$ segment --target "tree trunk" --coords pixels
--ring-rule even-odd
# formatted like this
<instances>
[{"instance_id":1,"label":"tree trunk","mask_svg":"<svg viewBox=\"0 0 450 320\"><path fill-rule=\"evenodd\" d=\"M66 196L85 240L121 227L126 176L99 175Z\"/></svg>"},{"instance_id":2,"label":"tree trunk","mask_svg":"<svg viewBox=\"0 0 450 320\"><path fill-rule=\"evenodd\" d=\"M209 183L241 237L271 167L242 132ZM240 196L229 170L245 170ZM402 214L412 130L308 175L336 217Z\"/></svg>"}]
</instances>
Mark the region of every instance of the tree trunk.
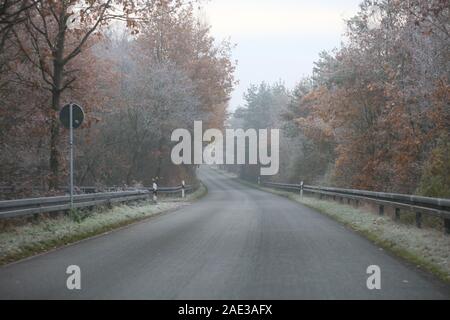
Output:
<instances>
[{"instance_id":1,"label":"tree trunk","mask_svg":"<svg viewBox=\"0 0 450 320\"><path fill-rule=\"evenodd\" d=\"M50 167L51 173L49 181L49 189L55 189L59 186L60 154L58 147L60 139L60 127L59 120L57 115L60 108L61 89L62 75L63 71L63 67L61 63L58 58L54 59L54 87L52 91L52 106L51 125L50 148ZM57 57L60 55L57 53ZM61 55L61 61L62 59L62 53Z\"/></svg>"},{"instance_id":2,"label":"tree trunk","mask_svg":"<svg viewBox=\"0 0 450 320\"><path fill-rule=\"evenodd\" d=\"M157 164L156 176L158 179L158 181L161 181L161 177L163 161L163 150L164 142L165 142L163 137L161 134L161 137L158 142L158 152L159 150Z\"/></svg>"},{"instance_id":3,"label":"tree trunk","mask_svg":"<svg viewBox=\"0 0 450 320\"><path fill-rule=\"evenodd\" d=\"M59 123L56 114L52 108L51 122L50 139L50 157L49 164L51 173L49 179L49 189L56 189L59 184L59 158L60 156L58 148L59 140Z\"/></svg>"},{"instance_id":4,"label":"tree trunk","mask_svg":"<svg viewBox=\"0 0 450 320\"><path fill-rule=\"evenodd\" d=\"M56 47L53 51L53 78L52 101L51 129L50 142L50 155L49 164L51 173L49 179L49 189L55 189L59 187L60 162L59 164L60 157L60 153L58 149L60 138L60 127L59 120L57 115L60 108L60 102L62 89L64 66L64 53L65 43L66 23L65 10L62 10L60 16L58 37L56 43Z\"/></svg>"}]
</instances>

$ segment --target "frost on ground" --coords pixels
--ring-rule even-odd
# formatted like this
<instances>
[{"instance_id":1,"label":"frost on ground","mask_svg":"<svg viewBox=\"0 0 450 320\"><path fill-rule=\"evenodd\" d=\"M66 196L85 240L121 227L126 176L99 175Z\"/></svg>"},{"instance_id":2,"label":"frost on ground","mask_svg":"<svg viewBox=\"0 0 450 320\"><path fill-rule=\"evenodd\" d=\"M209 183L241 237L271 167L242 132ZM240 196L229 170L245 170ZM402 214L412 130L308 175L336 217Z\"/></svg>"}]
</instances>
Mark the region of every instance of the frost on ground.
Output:
<instances>
[{"instance_id":1,"label":"frost on ground","mask_svg":"<svg viewBox=\"0 0 450 320\"><path fill-rule=\"evenodd\" d=\"M12 226L6 228L0 232L0 264L9 262L68 243L72 242L110 230L166 211L175 209L188 204L202 193L205 189L202 185L199 190L189 195L184 199L168 199L155 203L149 201L132 205L119 205L107 210L102 209L86 213L81 213L79 218L75 219L74 216L66 215L56 218L45 218L33 223L28 223L24 225Z\"/></svg>"},{"instance_id":2,"label":"frost on ground","mask_svg":"<svg viewBox=\"0 0 450 320\"><path fill-rule=\"evenodd\" d=\"M300 195L290 193L289 197L294 200L316 209L333 217L337 220L352 227L354 229L367 235L398 253L400 252L405 257L413 260L413 262L420 263L425 267L434 271L438 270L441 275L448 280L450 279L450 236L446 235L440 230L425 228L420 229L412 225L395 222L394 220L387 216L380 216L373 213L368 209L363 207L359 209L351 206L337 203L332 201L322 200L306 196L301 199Z\"/></svg>"}]
</instances>

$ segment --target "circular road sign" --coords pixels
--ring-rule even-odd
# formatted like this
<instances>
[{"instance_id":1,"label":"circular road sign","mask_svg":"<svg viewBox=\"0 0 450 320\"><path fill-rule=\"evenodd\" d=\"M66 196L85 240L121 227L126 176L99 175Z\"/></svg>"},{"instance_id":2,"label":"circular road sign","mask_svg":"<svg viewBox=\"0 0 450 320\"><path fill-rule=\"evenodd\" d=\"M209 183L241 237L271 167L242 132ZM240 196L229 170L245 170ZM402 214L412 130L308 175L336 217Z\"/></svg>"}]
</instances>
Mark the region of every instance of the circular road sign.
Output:
<instances>
[{"instance_id":1,"label":"circular road sign","mask_svg":"<svg viewBox=\"0 0 450 320\"><path fill-rule=\"evenodd\" d=\"M71 104L67 104L61 109L59 117L60 117L60 120L64 127L69 128L70 128L70 106L72 105L72 127L75 129L79 127L82 123L84 119L84 112L82 108L78 105L74 103L71 103Z\"/></svg>"}]
</instances>

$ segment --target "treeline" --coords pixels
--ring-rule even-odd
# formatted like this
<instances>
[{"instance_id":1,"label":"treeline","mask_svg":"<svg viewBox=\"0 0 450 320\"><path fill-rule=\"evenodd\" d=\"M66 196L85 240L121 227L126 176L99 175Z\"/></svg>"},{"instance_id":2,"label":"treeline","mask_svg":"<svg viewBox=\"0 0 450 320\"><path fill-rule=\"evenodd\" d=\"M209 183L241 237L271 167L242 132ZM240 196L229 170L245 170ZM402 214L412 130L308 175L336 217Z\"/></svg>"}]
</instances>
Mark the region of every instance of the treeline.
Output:
<instances>
[{"instance_id":1,"label":"treeline","mask_svg":"<svg viewBox=\"0 0 450 320\"><path fill-rule=\"evenodd\" d=\"M187 181L194 179L193 167L185 166L173 166L170 160L170 135L173 129L181 127L189 129L195 120L204 120L204 127L222 127L226 116L226 108L233 85L234 62L230 58L232 46L227 42L217 43L210 33L209 27L194 16L194 3L178 1L103 0L99 1L66 0L56 1L11 1L0 4L1 45L0 50L0 185L13 186L16 194L26 196L43 192L51 194L67 185L68 163L68 131L59 125L58 112L64 103L75 102L83 106L87 116L82 127L75 131L76 185L100 186L149 184L156 178L163 185L178 185L183 178Z\"/></svg>"},{"instance_id":2,"label":"treeline","mask_svg":"<svg viewBox=\"0 0 450 320\"><path fill-rule=\"evenodd\" d=\"M280 152L280 171L275 180L296 182L303 180L307 183L374 190L450 197L450 90L449 83L450 65L449 10L448 1L433 0L429 1L365 1L361 4L358 14L347 22L346 38L340 50L321 53L311 77L301 80L294 90L288 90L281 84L252 86L245 96L246 106L237 110L231 122L233 126L243 126L247 128L282 128ZM254 180L259 171L248 165L238 169L243 177Z\"/></svg>"}]
</instances>

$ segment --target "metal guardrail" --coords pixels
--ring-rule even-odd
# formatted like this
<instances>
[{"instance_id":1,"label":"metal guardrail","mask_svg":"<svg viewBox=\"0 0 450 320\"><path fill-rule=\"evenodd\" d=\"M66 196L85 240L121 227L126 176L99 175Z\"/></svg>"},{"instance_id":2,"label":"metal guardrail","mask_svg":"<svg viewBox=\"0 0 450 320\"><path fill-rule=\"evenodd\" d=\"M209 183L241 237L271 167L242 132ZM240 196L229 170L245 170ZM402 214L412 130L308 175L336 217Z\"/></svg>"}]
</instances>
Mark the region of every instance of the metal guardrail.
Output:
<instances>
[{"instance_id":1,"label":"metal guardrail","mask_svg":"<svg viewBox=\"0 0 450 320\"><path fill-rule=\"evenodd\" d=\"M0 219L17 217L59 211L70 210L70 195L45 197L0 201ZM74 195L74 199L73 208L82 208L128 201L149 199L153 192L153 188L149 188L137 189L133 190L110 192L98 192L90 193ZM175 187L157 187L158 193L174 193L183 191L183 185ZM188 192L195 188L191 185L185 185L184 190Z\"/></svg>"},{"instance_id":2,"label":"metal guardrail","mask_svg":"<svg viewBox=\"0 0 450 320\"><path fill-rule=\"evenodd\" d=\"M180 192L183 188L183 186L179 185L181 186L173 187L158 187L157 191L163 193L173 193ZM192 191L194 188L194 186L190 185L186 185L184 188L185 191ZM151 192L153 192L153 188L145 188Z\"/></svg>"},{"instance_id":3,"label":"metal guardrail","mask_svg":"<svg viewBox=\"0 0 450 320\"><path fill-rule=\"evenodd\" d=\"M138 189L134 187L113 186L111 187L81 186L76 186L74 191L77 193L83 193L81 194L92 193L108 192L127 191L132 191ZM169 193L179 191L182 189L182 185L175 187L158 187L158 190ZM12 186L0 186L0 194L6 194L11 193L16 189ZM191 190L192 186L190 185L186 185L185 188L186 191ZM69 193L69 188L64 188L59 191ZM42 192L45 190L41 188L34 188L33 190ZM152 191L152 187L142 187L147 190Z\"/></svg>"},{"instance_id":4,"label":"metal guardrail","mask_svg":"<svg viewBox=\"0 0 450 320\"><path fill-rule=\"evenodd\" d=\"M422 225L422 214L425 214L442 218L444 222L445 233L450 234L450 199L418 196L394 193L376 192L364 190L348 189L328 187L312 186L308 185L267 182L261 182L261 184L271 187L286 190L314 193L319 195L320 198L325 197L331 197L335 200L338 199L342 201L346 198L348 203L353 199L357 204L361 201L365 201L375 203L379 205L379 214L383 216L385 206L389 206L395 208L395 218L397 221L400 217L400 211L401 209L415 213L415 220L416 226L420 228Z\"/></svg>"}]
</instances>

